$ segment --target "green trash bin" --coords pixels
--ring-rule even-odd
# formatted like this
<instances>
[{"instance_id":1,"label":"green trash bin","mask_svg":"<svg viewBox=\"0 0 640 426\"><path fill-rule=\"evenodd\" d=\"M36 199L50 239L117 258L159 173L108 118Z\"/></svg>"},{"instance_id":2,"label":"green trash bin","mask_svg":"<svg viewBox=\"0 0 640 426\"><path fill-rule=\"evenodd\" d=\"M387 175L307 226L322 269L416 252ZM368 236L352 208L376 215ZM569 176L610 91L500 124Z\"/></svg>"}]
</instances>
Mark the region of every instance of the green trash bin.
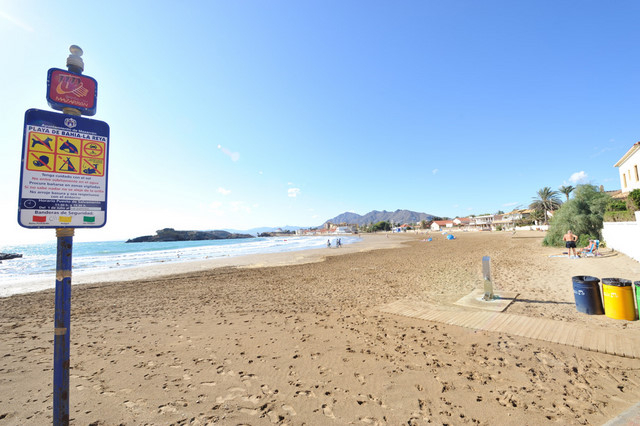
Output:
<instances>
[{"instance_id":1,"label":"green trash bin","mask_svg":"<svg viewBox=\"0 0 640 426\"><path fill-rule=\"evenodd\" d=\"M639 316L640 314L640 281L635 281L634 284L636 303L636 308Z\"/></svg>"}]
</instances>

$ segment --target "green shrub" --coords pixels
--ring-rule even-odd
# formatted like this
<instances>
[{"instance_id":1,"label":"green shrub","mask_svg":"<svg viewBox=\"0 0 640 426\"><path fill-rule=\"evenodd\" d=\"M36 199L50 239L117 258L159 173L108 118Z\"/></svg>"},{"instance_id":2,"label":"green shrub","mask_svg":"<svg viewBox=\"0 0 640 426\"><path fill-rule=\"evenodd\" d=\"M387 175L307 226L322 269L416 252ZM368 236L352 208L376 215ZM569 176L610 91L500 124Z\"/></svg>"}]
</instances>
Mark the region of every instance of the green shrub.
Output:
<instances>
[{"instance_id":1,"label":"green shrub","mask_svg":"<svg viewBox=\"0 0 640 426\"><path fill-rule=\"evenodd\" d=\"M593 185L579 185L574 192L574 198L564 203L560 209L555 213L551 221L549 229L542 243L548 246L562 246L563 242L562 238L568 230L572 230L574 234L578 235L579 243L585 241L588 245L588 238L601 240L601 234L604 212L611 199L607 193L601 192Z\"/></svg>"},{"instance_id":2,"label":"green shrub","mask_svg":"<svg viewBox=\"0 0 640 426\"><path fill-rule=\"evenodd\" d=\"M378 222L372 226L372 230L373 232L382 231L387 231L391 230L391 224L387 221L382 221Z\"/></svg>"},{"instance_id":3,"label":"green shrub","mask_svg":"<svg viewBox=\"0 0 640 426\"><path fill-rule=\"evenodd\" d=\"M603 222L622 222L633 221L635 220L635 216L633 212L625 210L626 211L608 211L604 213Z\"/></svg>"},{"instance_id":4,"label":"green shrub","mask_svg":"<svg viewBox=\"0 0 640 426\"><path fill-rule=\"evenodd\" d=\"M627 206L628 210L633 211L635 211L640 210L640 189L636 189L632 191L631 191L627 199Z\"/></svg>"},{"instance_id":5,"label":"green shrub","mask_svg":"<svg viewBox=\"0 0 640 426\"><path fill-rule=\"evenodd\" d=\"M623 200L616 199L612 199L607 205L606 207L606 211L608 212L612 212L627 211L627 203Z\"/></svg>"},{"instance_id":6,"label":"green shrub","mask_svg":"<svg viewBox=\"0 0 640 426\"><path fill-rule=\"evenodd\" d=\"M515 222L515 226L521 227L524 226L530 226L535 224L535 222L533 219L529 218L523 218L521 219L520 219Z\"/></svg>"},{"instance_id":7,"label":"green shrub","mask_svg":"<svg viewBox=\"0 0 640 426\"><path fill-rule=\"evenodd\" d=\"M598 237L597 236L593 236L589 234L583 234L579 236L577 243L578 248L579 247L585 247L589 245L589 240L594 239L598 239Z\"/></svg>"}]
</instances>

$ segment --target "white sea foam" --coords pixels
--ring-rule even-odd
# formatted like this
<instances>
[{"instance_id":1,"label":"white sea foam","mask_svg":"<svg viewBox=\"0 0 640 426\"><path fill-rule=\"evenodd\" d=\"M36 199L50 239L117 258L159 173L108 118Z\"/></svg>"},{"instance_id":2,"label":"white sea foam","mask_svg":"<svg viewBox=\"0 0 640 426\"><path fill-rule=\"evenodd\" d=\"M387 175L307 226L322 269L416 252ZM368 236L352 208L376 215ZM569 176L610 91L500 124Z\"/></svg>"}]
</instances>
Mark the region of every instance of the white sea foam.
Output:
<instances>
[{"instance_id":1,"label":"white sea foam","mask_svg":"<svg viewBox=\"0 0 640 426\"><path fill-rule=\"evenodd\" d=\"M230 240L190 241L183 242L125 243L121 241L74 243L72 256L74 275L90 274L143 266L150 266L175 262L186 262L257 254L286 252L326 247L327 237L292 237L278 237ZM57 248L55 243L6 246L0 247L0 253L21 253L24 257L3 261L0 265L0 297L42 290L55 287L56 258ZM337 238L341 238L342 244L350 244L361 240L356 236L333 236L329 238L334 247Z\"/></svg>"}]
</instances>

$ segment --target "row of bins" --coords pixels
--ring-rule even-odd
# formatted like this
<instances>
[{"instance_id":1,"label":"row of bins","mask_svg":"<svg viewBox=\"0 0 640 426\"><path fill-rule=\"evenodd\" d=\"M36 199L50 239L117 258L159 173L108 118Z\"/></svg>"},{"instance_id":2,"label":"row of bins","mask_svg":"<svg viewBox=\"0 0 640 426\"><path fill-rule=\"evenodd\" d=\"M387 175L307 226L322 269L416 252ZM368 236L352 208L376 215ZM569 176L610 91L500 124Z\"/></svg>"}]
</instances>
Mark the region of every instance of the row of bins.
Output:
<instances>
[{"instance_id":1,"label":"row of bins","mask_svg":"<svg viewBox=\"0 0 640 426\"><path fill-rule=\"evenodd\" d=\"M573 287L577 311L592 315L599 315L604 314L609 317L615 319L619 319L632 321L638 318L636 309L636 305L640 307L640 280L633 283L629 280L618 278L604 278L601 280L596 277L588 276L573 276ZM600 281L602 284L602 297L599 285Z\"/></svg>"}]
</instances>

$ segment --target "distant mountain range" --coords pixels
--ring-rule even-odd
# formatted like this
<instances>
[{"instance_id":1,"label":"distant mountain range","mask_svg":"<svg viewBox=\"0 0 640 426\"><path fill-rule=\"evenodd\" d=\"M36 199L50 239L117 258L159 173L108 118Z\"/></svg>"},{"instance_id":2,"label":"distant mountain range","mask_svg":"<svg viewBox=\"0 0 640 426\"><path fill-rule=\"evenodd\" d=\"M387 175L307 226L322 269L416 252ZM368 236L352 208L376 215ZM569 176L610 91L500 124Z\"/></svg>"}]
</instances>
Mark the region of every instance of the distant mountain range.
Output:
<instances>
[{"instance_id":1,"label":"distant mountain range","mask_svg":"<svg viewBox=\"0 0 640 426\"><path fill-rule=\"evenodd\" d=\"M328 222L334 224L366 225L383 221L391 221L395 224L414 223L418 223L423 220L430 221L437 217L435 215L399 209L393 212L375 210L368 213L363 216L352 212L346 212L324 222L320 227L324 226ZM279 228L273 227L262 227L245 230L227 229L223 230L233 233L246 233L254 235L283 231L295 231L299 229L307 229L311 227L289 226L284 226Z\"/></svg>"},{"instance_id":2,"label":"distant mountain range","mask_svg":"<svg viewBox=\"0 0 640 426\"><path fill-rule=\"evenodd\" d=\"M400 209L393 212L375 210L368 213L363 216L352 212L346 212L326 221L325 223L341 224L341 223L362 225L366 225L383 221L391 221L395 224L414 223L422 222L422 220L431 221L436 216L429 214Z\"/></svg>"}]
</instances>

